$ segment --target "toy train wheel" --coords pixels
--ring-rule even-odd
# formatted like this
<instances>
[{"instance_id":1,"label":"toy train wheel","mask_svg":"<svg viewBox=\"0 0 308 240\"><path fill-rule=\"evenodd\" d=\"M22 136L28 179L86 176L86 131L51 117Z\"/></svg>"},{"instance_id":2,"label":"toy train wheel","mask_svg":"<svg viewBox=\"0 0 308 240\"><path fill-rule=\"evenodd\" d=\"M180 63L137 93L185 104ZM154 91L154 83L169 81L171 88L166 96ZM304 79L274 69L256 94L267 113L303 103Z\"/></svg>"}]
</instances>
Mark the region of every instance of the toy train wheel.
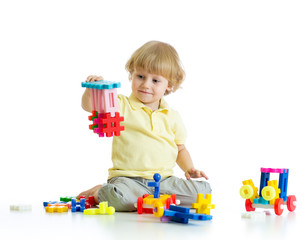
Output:
<instances>
[{"instance_id":1,"label":"toy train wheel","mask_svg":"<svg viewBox=\"0 0 308 240\"><path fill-rule=\"evenodd\" d=\"M252 203L250 199L246 199L245 203L245 207L247 212L254 211L255 211L255 208L252 207Z\"/></svg>"},{"instance_id":2,"label":"toy train wheel","mask_svg":"<svg viewBox=\"0 0 308 240\"><path fill-rule=\"evenodd\" d=\"M137 200L137 210L138 214L142 214L143 212L143 198L141 197L140 196Z\"/></svg>"},{"instance_id":3,"label":"toy train wheel","mask_svg":"<svg viewBox=\"0 0 308 240\"><path fill-rule=\"evenodd\" d=\"M290 195L289 197L288 195L287 202L287 207L290 212L293 212L296 208L296 199L295 195Z\"/></svg>"},{"instance_id":4,"label":"toy train wheel","mask_svg":"<svg viewBox=\"0 0 308 240\"><path fill-rule=\"evenodd\" d=\"M275 200L274 209L276 215L280 216L283 212L283 207L284 203L283 199L279 198Z\"/></svg>"},{"instance_id":5,"label":"toy train wheel","mask_svg":"<svg viewBox=\"0 0 308 240\"><path fill-rule=\"evenodd\" d=\"M158 200L159 201L155 201L153 205L153 213L155 217L162 217L164 214L164 208L162 202Z\"/></svg>"}]
</instances>

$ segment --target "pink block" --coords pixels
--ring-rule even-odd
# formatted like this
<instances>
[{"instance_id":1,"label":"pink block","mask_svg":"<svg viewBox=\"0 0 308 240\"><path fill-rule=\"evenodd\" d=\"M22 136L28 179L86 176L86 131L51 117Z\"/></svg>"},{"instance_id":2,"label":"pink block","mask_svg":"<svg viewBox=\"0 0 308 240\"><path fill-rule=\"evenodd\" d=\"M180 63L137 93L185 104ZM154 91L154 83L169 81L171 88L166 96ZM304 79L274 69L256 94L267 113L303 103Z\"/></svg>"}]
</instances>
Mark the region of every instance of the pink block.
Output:
<instances>
[{"instance_id":1,"label":"pink block","mask_svg":"<svg viewBox=\"0 0 308 240\"><path fill-rule=\"evenodd\" d=\"M115 88L113 89L106 89L103 91L103 95L102 98L104 101L104 111L111 114L111 117L113 117L115 116L115 112L118 112L118 106L117 89Z\"/></svg>"},{"instance_id":2,"label":"pink block","mask_svg":"<svg viewBox=\"0 0 308 240\"><path fill-rule=\"evenodd\" d=\"M284 170L287 170L283 168L261 168L261 172L266 173L284 173Z\"/></svg>"},{"instance_id":3,"label":"pink block","mask_svg":"<svg viewBox=\"0 0 308 240\"><path fill-rule=\"evenodd\" d=\"M97 111L96 105L95 94L95 89L90 89L90 93L91 101L92 111Z\"/></svg>"}]
</instances>

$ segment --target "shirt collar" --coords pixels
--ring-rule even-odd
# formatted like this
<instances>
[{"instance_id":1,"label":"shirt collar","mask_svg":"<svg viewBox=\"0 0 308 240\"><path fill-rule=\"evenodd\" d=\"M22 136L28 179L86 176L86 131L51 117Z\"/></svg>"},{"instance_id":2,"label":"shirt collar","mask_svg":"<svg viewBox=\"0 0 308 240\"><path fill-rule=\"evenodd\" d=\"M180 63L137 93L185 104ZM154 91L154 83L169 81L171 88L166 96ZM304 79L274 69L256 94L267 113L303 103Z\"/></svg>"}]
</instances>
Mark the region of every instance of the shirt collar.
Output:
<instances>
[{"instance_id":1,"label":"shirt collar","mask_svg":"<svg viewBox=\"0 0 308 240\"><path fill-rule=\"evenodd\" d=\"M150 108L146 106L141 102L138 99L132 92L130 96L129 95L129 100L131 107L135 110L142 109L142 108L146 109L150 109ZM160 106L158 110L156 111L163 111L161 112L166 111L166 113L169 109L169 106L166 101L165 101L163 97L160 102Z\"/></svg>"}]
</instances>

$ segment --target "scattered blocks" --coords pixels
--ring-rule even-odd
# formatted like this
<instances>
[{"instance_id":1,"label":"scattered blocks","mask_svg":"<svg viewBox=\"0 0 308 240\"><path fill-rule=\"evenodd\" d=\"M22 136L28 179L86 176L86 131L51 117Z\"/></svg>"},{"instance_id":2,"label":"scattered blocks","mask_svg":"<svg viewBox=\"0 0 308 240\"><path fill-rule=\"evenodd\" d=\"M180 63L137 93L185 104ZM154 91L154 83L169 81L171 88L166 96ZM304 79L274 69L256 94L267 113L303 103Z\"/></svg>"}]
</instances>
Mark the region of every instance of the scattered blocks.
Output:
<instances>
[{"instance_id":1,"label":"scattered blocks","mask_svg":"<svg viewBox=\"0 0 308 240\"><path fill-rule=\"evenodd\" d=\"M115 208L111 206L109 208L108 206L108 202L102 202L99 204L99 208L91 208L84 210L84 214L87 215L103 215L107 214L109 215L113 215L115 211Z\"/></svg>"}]
</instances>

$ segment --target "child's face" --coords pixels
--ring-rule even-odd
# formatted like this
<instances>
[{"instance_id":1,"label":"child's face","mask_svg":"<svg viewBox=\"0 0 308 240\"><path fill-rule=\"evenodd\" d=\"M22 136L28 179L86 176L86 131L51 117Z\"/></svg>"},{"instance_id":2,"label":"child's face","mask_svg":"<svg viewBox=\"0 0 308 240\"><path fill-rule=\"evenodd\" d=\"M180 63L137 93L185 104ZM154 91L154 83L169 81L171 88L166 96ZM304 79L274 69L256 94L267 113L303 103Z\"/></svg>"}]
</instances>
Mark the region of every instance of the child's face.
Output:
<instances>
[{"instance_id":1,"label":"child's face","mask_svg":"<svg viewBox=\"0 0 308 240\"><path fill-rule=\"evenodd\" d=\"M158 109L159 108L160 100L164 95L166 91L167 90L171 91L171 89L168 85L168 80L162 76L155 74L151 74L142 69L137 68L133 73L131 76L132 84L132 91L135 96L145 105L149 107L154 111Z\"/></svg>"}]
</instances>

